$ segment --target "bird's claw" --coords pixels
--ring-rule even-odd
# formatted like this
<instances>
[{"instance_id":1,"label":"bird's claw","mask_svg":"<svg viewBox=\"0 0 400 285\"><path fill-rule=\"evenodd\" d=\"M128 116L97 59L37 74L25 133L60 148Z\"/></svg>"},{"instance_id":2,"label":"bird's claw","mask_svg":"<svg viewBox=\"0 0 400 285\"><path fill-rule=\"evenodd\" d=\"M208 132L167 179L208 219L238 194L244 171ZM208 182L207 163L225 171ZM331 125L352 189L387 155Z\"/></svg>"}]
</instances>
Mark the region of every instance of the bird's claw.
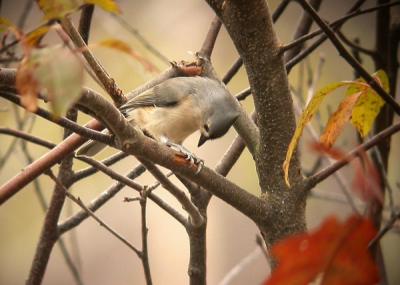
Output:
<instances>
[{"instance_id":1,"label":"bird's claw","mask_svg":"<svg viewBox=\"0 0 400 285\"><path fill-rule=\"evenodd\" d=\"M204 161L203 160L199 158L190 151L183 146L181 145L170 142L165 143L170 147L181 153L185 158L185 160L189 161L192 165L193 164L197 166L197 169L195 173L196 174L200 173L204 165Z\"/></svg>"}]
</instances>

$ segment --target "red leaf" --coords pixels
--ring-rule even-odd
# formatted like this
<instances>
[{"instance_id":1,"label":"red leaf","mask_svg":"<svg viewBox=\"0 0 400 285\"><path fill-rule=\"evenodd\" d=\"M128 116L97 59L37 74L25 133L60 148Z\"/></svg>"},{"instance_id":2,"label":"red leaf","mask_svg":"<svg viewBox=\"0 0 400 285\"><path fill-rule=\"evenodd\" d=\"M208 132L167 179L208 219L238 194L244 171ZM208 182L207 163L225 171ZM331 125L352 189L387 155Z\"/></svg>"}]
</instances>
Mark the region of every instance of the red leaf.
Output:
<instances>
[{"instance_id":1,"label":"red leaf","mask_svg":"<svg viewBox=\"0 0 400 285\"><path fill-rule=\"evenodd\" d=\"M321 278L321 284L327 285L336 284L340 284L344 285L351 284L376 284L379 280L378 270L368 250L368 243L375 236L376 232L372 224L369 220L356 216L352 216L344 223L340 223L333 217L329 218L315 231L290 237L276 244L272 249L272 254L277 260L279 264L271 276L264 284L267 285L284 284L299 285L308 284L317 278Z\"/></svg>"},{"instance_id":2,"label":"red leaf","mask_svg":"<svg viewBox=\"0 0 400 285\"><path fill-rule=\"evenodd\" d=\"M381 189L380 178L378 171L375 166L371 161L365 151L358 151L358 158L350 160L350 158L346 158L346 153L339 149L325 145L325 144L316 142L311 144L311 148L315 151L322 154L326 155L336 160L348 160L354 169L355 173L353 180L353 184L352 191L356 194L365 202L369 202L374 201L380 204L383 204L384 197Z\"/></svg>"}]
</instances>

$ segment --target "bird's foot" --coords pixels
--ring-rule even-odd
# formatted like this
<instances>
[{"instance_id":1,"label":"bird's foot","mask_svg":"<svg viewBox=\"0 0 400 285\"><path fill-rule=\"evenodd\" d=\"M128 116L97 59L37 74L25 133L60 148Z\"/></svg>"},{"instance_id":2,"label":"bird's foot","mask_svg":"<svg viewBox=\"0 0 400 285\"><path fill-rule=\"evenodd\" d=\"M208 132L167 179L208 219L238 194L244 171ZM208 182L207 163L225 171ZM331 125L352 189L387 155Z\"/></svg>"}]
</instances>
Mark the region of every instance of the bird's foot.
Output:
<instances>
[{"instance_id":1,"label":"bird's foot","mask_svg":"<svg viewBox=\"0 0 400 285\"><path fill-rule=\"evenodd\" d=\"M198 157L189 150L182 145L170 142L171 141L166 141L165 144L169 147L179 152L184 156L186 160L193 164L197 166L196 174L200 173L204 164L204 161Z\"/></svg>"}]
</instances>

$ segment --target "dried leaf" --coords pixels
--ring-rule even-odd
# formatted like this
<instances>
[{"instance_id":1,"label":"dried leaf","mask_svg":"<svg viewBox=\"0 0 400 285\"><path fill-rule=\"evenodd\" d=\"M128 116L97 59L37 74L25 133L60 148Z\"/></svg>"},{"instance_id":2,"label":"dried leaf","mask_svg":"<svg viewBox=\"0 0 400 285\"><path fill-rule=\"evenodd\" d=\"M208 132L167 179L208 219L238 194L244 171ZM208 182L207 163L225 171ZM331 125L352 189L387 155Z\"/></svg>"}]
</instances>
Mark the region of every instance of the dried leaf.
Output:
<instances>
[{"instance_id":1,"label":"dried leaf","mask_svg":"<svg viewBox=\"0 0 400 285\"><path fill-rule=\"evenodd\" d=\"M339 82L337 83L333 83L319 90L314 96L311 100L302 114L300 118L294 134L290 143L288 149L285 160L283 165L285 180L287 185L290 185L289 178L289 168L291 159L294 152L296 148L305 126L312 118L322 102L326 96L334 91L339 88L346 85L352 84L352 82Z\"/></svg>"},{"instance_id":2,"label":"dried leaf","mask_svg":"<svg viewBox=\"0 0 400 285\"><path fill-rule=\"evenodd\" d=\"M354 86L347 92L358 92L363 91L363 93L360 97L353 109L351 122L357 129L362 137L367 136L371 129L376 118L385 102L368 84L368 88ZM382 69L373 74L373 76L380 84L386 92L389 92L389 83L388 78L386 74Z\"/></svg>"},{"instance_id":3,"label":"dried leaf","mask_svg":"<svg viewBox=\"0 0 400 285\"><path fill-rule=\"evenodd\" d=\"M149 72L159 72L159 70L156 66L146 59L137 53L125 42L118 39L110 38L111 39L106 39L96 44L97 45L104 47L111 48L129 55L131 56L137 61Z\"/></svg>"},{"instance_id":4,"label":"dried leaf","mask_svg":"<svg viewBox=\"0 0 400 285\"><path fill-rule=\"evenodd\" d=\"M375 236L376 232L372 224L369 220L356 216L352 216L344 223L340 223L333 217L326 219L319 229L309 233L295 235L277 243L272 249L272 253L278 262L278 266L271 276L264 284L268 285L283 284L299 285L308 284L321 276L321 284L327 285L340 284L346 285L349 284L376 284L379 280L378 270L368 250L368 243Z\"/></svg>"},{"instance_id":5,"label":"dried leaf","mask_svg":"<svg viewBox=\"0 0 400 285\"><path fill-rule=\"evenodd\" d=\"M362 93L355 93L345 98L341 103L335 113L331 115L326 126L324 131L320 138L321 143L330 148L335 142L338 137L342 131L345 125L351 118L352 113L353 109L359 98Z\"/></svg>"}]
</instances>

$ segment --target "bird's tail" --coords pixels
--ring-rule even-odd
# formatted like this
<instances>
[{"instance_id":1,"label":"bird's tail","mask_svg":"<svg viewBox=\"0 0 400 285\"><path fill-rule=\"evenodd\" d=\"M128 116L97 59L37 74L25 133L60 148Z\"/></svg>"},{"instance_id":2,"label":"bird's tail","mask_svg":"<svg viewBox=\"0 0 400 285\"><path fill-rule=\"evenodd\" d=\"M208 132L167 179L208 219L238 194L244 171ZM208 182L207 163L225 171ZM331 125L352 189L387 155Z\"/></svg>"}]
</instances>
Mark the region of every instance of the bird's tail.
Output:
<instances>
[{"instance_id":1,"label":"bird's tail","mask_svg":"<svg viewBox=\"0 0 400 285\"><path fill-rule=\"evenodd\" d=\"M94 141L90 140L77 150L77 155L94 156L95 155L105 148L107 145L97 141Z\"/></svg>"},{"instance_id":2,"label":"bird's tail","mask_svg":"<svg viewBox=\"0 0 400 285\"><path fill-rule=\"evenodd\" d=\"M95 155L104 149L107 145L97 141L91 140L90 140L84 144L78 149L76 154L78 155L93 156ZM106 129L102 131L102 133L107 134L109 134L109 131Z\"/></svg>"}]
</instances>

